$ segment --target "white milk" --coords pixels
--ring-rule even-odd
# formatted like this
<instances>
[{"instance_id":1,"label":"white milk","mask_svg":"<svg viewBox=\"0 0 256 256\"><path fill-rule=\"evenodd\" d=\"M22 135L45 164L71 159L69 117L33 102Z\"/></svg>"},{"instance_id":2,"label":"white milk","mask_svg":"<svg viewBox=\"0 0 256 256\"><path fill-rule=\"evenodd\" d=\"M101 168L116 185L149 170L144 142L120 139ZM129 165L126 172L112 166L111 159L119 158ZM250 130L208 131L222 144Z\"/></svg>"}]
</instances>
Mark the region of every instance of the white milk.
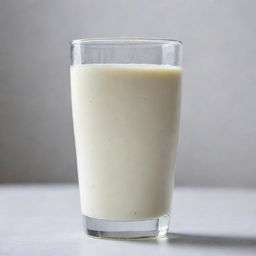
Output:
<instances>
[{"instance_id":1,"label":"white milk","mask_svg":"<svg viewBox=\"0 0 256 256\"><path fill-rule=\"evenodd\" d=\"M179 120L180 99L181 69L177 67L145 64L85 64L71 67L71 82L74 128L82 213L87 216L100 219L115 220L136 220L153 218L168 214L173 184Z\"/></svg>"}]
</instances>

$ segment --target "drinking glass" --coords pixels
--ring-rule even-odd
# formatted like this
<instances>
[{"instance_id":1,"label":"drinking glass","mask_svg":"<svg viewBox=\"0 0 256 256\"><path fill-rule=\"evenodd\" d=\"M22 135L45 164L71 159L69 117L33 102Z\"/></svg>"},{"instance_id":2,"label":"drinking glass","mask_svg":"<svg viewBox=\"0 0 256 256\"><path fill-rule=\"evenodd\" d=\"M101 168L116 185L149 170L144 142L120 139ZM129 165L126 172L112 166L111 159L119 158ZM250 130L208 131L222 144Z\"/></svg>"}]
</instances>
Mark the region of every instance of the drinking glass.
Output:
<instances>
[{"instance_id":1,"label":"drinking glass","mask_svg":"<svg viewBox=\"0 0 256 256\"><path fill-rule=\"evenodd\" d=\"M83 39L71 41L71 88L73 120L81 207L85 232L91 236L105 238L128 239L153 238L166 236L168 230L171 199L174 181L175 165L179 124L181 89L181 67L182 43L176 40L160 39L131 39Z\"/></svg>"}]
</instances>

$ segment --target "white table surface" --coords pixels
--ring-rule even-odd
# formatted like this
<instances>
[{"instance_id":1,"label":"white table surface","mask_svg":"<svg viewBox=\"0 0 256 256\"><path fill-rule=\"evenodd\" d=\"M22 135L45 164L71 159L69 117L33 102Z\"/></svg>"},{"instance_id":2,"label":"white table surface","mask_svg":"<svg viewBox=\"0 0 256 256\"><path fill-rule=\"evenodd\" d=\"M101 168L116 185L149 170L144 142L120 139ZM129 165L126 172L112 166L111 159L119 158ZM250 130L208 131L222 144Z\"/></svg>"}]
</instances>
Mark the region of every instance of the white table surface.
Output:
<instances>
[{"instance_id":1,"label":"white table surface","mask_svg":"<svg viewBox=\"0 0 256 256\"><path fill-rule=\"evenodd\" d=\"M168 238L157 241L118 241L94 239L86 236L83 232L79 205L78 190L76 185L0 185L0 256L39 256L43 255L58 256L70 255L75 256L111 255L134 256L163 256L168 255L172 256L227 255L237 256L256 255L256 190L220 189L209 189L177 188L174 194L170 233Z\"/></svg>"}]
</instances>

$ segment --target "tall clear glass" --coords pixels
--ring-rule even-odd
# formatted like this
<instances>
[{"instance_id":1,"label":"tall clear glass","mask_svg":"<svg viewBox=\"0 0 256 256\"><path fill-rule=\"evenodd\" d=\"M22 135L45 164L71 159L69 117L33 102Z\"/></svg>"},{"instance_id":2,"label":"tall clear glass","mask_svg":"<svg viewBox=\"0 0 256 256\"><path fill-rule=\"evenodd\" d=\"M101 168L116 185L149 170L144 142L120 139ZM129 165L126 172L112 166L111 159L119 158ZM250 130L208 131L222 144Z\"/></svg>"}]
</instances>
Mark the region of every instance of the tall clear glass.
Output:
<instances>
[{"instance_id":1,"label":"tall clear glass","mask_svg":"<svg viewBox=\"0 0 256 256\"><path fill-rule=\"evenodd\" d=\"M91 236L105 238L131 239L144 238L153 238L165 236L168 231L170 207L174 178L177 143L179 124L181 89L181 56L182 46L181 42L173 40L143 39L82 39L71 42L71 87L73 119L80 193L81 207L86 233Z\"/></svg>"}]
</instances>

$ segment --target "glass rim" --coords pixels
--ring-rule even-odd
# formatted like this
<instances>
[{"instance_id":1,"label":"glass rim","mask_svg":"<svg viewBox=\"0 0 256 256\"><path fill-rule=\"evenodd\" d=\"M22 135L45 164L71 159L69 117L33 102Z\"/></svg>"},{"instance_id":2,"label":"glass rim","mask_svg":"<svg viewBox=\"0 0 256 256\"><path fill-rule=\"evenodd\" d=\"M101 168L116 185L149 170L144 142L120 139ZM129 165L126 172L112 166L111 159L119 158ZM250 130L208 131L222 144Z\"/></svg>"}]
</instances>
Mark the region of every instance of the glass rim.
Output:
<instances>
[{"instance_id":1,"label":"glass rim","mask_svg":"<svg viewBox=\"0 0 256 256\"><path fill-rule=\"evenodd\" d=\"M160 38L128 38L130 37L125 38L119 37L121 38L116 37L110 38L112 37L108 38L89 38L77 39L70 41L71 46L72 45L77 44L97 43L95 44L106 43L113 43L113 44L117 43L121 44L130 43L141 43L148 44L146 43L161 44L180 45L184 44L181 42L183 41L178 40L163 38L164 39Z\"/></svg>"}]
</instances>

